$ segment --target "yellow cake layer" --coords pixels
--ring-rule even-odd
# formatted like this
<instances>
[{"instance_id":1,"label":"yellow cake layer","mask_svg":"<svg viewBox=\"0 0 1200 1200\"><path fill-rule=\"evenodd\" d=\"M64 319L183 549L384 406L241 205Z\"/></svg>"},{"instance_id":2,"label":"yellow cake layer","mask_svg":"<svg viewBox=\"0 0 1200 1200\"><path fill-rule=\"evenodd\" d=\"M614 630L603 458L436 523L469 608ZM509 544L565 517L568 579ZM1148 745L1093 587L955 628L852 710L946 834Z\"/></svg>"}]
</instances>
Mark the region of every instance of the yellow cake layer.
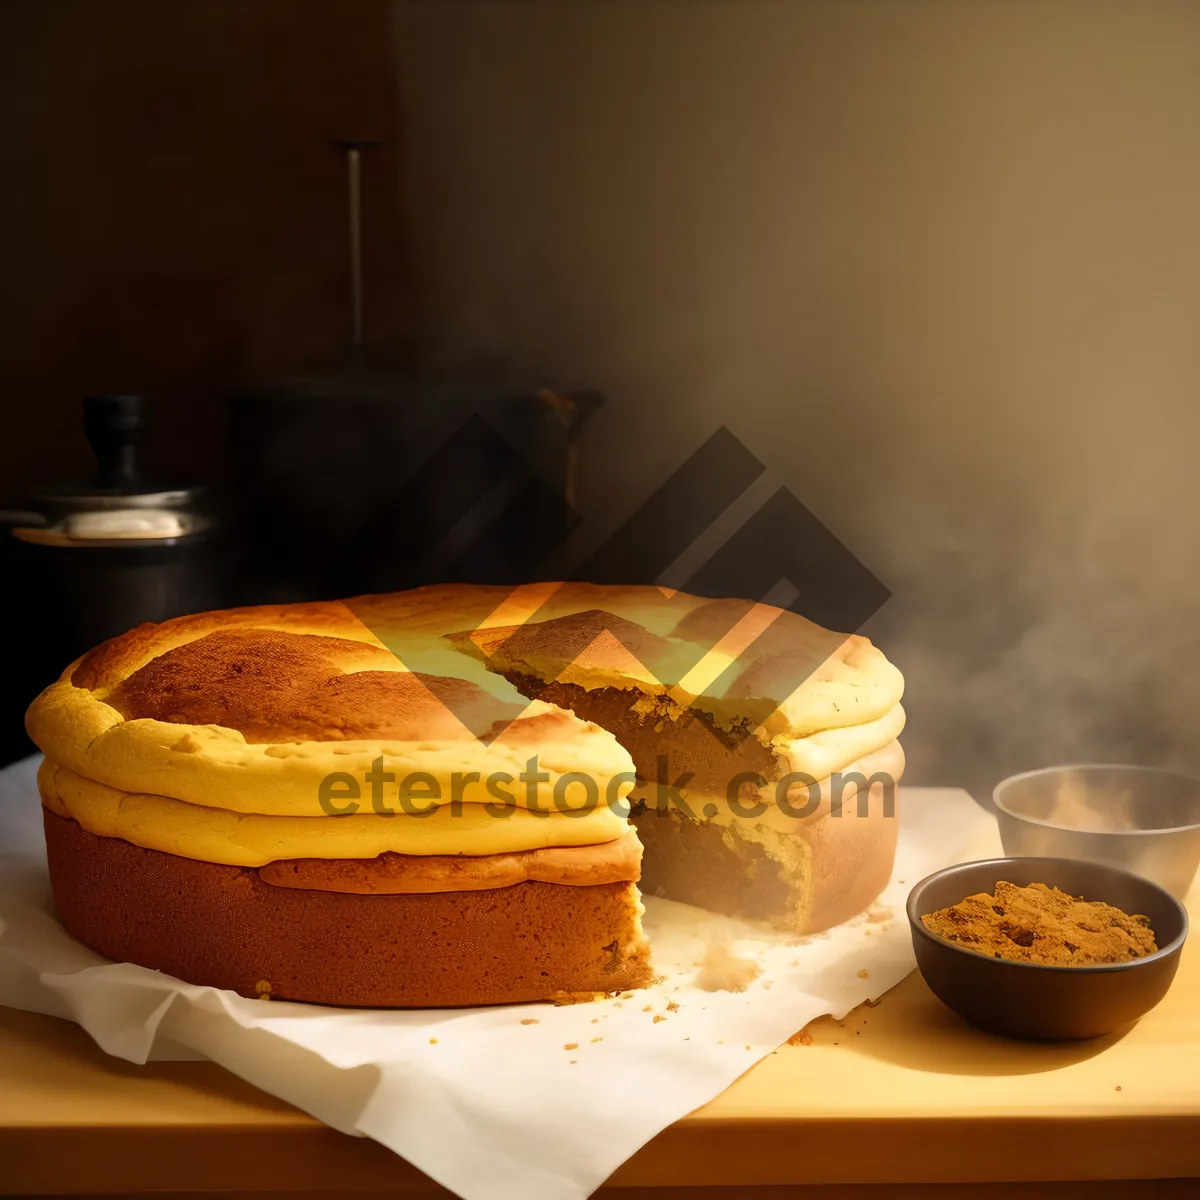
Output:
<instances>
[{"instance_id":1,"label":"yellow cake layer","mask_svg":"<svg viewBox=\"0 0 1200 1200\"><path fill-rule=\"evenodd\" d=\"M488 784L501 788L515 806L550 808L559 794L563 805L585 802L583 790L562 778L582 773L595 782L601 799L627 795L633 784L633 760L610 733L549 705L533 702L499 737L487 744L475 739L400 741L308 741L265 744L248 743L241 733L223 726L180 724L148 719L126 720L93 691L73 684L70 671L45 690L26 716L30 736L49 757L78 774L119 789L173 798L195 805L270 816L322 817L327 813L321 802L322 784L338 775L337 792L344 793L348 775L367 796L367 780L377 761L397 779L384 786L394 798L401 780L412 779L420 792L436 791L435 803L496 804L497 796ZM522 774L546 775L544 780L522 781Z\"/></svg>"},{"instance_id":2,"label":"yellow cake layer","mask_svg":"<svg viewBox=\"0 0 1200 1200\"><path fill-rule=\"evenodd\" d=\"M630 829L626 817L602 804L588 813L536 812L522 807L474 804L431 806L428 815L379 815L367 807L356 814L321 818L241 814L151 794L129 793L85 778L46 759L37 779L45 808L60 816L73 818L91 834L122 839L140 847L218 864L257 867L273 861L298 858L369 859L386 852L410 855L487 855L545 848L603 844L621 837Z\"/></svg>"}]
</instances>

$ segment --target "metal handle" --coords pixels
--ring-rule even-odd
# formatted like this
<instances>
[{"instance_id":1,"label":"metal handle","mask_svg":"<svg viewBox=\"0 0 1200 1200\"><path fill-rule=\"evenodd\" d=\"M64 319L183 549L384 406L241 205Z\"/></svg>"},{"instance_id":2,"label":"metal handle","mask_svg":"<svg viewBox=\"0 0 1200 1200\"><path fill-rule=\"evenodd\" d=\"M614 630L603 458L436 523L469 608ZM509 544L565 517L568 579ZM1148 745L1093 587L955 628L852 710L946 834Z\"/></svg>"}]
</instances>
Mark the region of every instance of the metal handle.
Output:
<instances>
[{"instance_id":1,"label":"metal handle","mask_svg":"<svg viewBox=\"0 0 1200 1200\"><path fill-rule=\"evenodd\" d=\"M352 345L356 357L362 353L364 339L362 269L361 176L361 160L363 151L379 147L380 142L372 139L339 139L333 144L345 152L347 165L348 203L348 219Z\"/></svg>"},{"instance_id":2,"label":"metal handle","mask_svg":"<svg viewBox=\"0 0 1200 1200\"><path fill-rule=\"evenodd\" d=\"M136 461L136 444L140 439L145 423L145 402L144 397L133 395L87 397L83 400L85 433L97 460L96 487L116 489L132 489L139 483Z\"/></svg>"}]
</instances>

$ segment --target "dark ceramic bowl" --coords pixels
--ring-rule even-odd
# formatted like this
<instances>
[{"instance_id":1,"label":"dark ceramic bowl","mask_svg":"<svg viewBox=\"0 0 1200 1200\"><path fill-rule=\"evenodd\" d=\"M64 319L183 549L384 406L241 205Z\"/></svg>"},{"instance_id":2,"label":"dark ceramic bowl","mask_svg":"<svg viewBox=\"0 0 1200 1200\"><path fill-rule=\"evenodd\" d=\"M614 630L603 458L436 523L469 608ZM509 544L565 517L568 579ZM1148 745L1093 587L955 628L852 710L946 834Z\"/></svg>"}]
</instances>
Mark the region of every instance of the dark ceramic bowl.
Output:
<instances>
[{"instance_id":1,"label":"dark ceramic bowl","mask_svg":"<svg viewBox=\"0 0 1200 1200\"><path fill-rule=\"evenodd\" d=\"M1108 1034L1144 1015L1162 999L1172 982L1187 933L1187 912L1166 890L1141 877L1092 862L1054 858L999 858L954 866L932 874L912 888L906 905L918 967L931 990L949 1007L976 1026L1009 1036L1034 1039L1082 1039ZM1090 901L1103 901L1128 913L1148 916L1160 950L1146 957L1118 964L1095 966L1050 966L1004 960L970 951L930 933L921 923L922 916L953 905L971 895L993 891L1000 880L1023 886L1039 881Z\"/></svg>"}]
</instances>

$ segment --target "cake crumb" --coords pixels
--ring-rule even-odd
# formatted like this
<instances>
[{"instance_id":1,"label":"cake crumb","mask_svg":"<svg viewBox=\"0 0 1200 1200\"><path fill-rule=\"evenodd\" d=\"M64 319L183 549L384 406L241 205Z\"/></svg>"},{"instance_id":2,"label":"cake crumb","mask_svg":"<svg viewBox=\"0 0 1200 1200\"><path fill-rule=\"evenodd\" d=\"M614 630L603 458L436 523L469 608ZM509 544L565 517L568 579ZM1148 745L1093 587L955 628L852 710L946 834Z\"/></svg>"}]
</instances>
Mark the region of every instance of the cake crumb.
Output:
<instances>
[{"instance_id":1,"label":"cake crumb","mask_svg":"<svg viewBox=\"0 0 1200 1200\"><path fill-rule=\"evenodd\" d=\"M667 1018L660 1014L653 1017L653 1023L658 1023L666 1020Z\"/></svg>"},{"instance_id":2,"label":"cake crumb","mask_svg":"<svg viewBox=\"0 0 1200 1200\"><path fill-rule=\"evenodd\" d=\"M599 1036L591 1039L591 1044L595 1044L603 1041L603 1038Z\"/></svg>"},{"instance_id":3,"label":"cake crumb","mask_svg":"<svg viewBox=\"0 0 1200 1200\"><path fill-rule=\"evenodd\" d=\"M857 972L857 977L864 980L869 978L869 973L867 969L863 968Z\"/></svg>"},{"instance_id":4,"label":"cake crumb","mask_svg":"<svg viewBox=\"0 0 1200 1200\"><path fill-rule=\"evenodd\" d=\"M569 1065L576 1065L578 1060L569 1060Z\"/></svg>"},{"instance_id":5,"label":"cake crumb","mask_svg":"<svg viewBox=\"0 0 1200 1200\"><path fill-rule=\"evenodd\" d=\"M574 1042L564 1044L563 1049L567 1051L577 1050L580 1043Z\"/></svg>"},{"instance_id":6,"label":"cake crumb","mask_svg":"<svg viewBox=\"0 0 1200 1200\"><path fill-rule=\"evenodd\" d=\"M679 1012L679 1004L673 1001L669 1001L666 1007L668 1012Z\"/></svg>"},{"instance_id":7,"label":"cake crumb","mask_svg":"<svg viewBox=\"0 0 1200 1200\"><path fill-rule=\"evenodd\" d=\"M772 986L773 981L769 980L764 980L761 985L764 990L770 990Z\"/></svg>"},{"instance_id":8,"label":"cake crumb","mask_svg":"<svg viewBox=\"0 0 1200 1200\"><path fill-rule=\"evenodd\" d=\"M879 924L892 920L894 915L894 910L890 907L879 905L871 905L866 912L866 919L869 924Z\"/></svg>"},{"instance_id":9,"label":"cake crumb","mask_svg":"<svg viewBox=\"0 0 1200 1200\"><path fill-rule=\"evenodd\" d=\"M634 998L634 992L626 992L621 994L619 998L622 1000L628 1000Z\"/></svg>"},{"instance_id":10,"label":"cake crumb","mask_svg":"<svg viewBox=\"0 0 1200 1200\"><path fill-rule=\"evenodd\" d=\"M652 1005L646 1005L642 1010L642 1012L647 1013L652 1011Z\"/></svg>"},{"instance_id":11,"label":"cake crumb","mask_svg":"<svg viewBox=\"0 0 1200 1200\"><path fill-rule=\"evenodd\" d=\"M1114 1090L1118 1092L1122 1091L1122 1089L1121 1085L1117 1085Z\"/></svg>"},{"instance_id":12,"label":"cake crumb","mask_svg":"<svg viewBox=\"0 0 1200 1200\"><path fill-rule=\"evenodd\" d=\"M743 992L762 973L759 964L750 959L735 954L727 943L714 942L710 944L702 967L696 979L696 986L702 990L711 992L718 991Z\"/></svg>"},{"instance_id":13,"label":"cake crumb","mask_svg":"<svg viewBox=\"0 0 1200 1200\"><path fill-rule=\"evenodd\" d=\"M562 1006L593 1002L607 998L611 993L597 992L570 992L562 991L554 994L549 998L555 1006Z\"/></svg>"},{"instance_id":14,"label":"cake crumb","mask_svg":"<svg viewBox=\"0 0 1200 1200\"><path fill-rule=\"evenodd\" d=\"M748 1044L745 1046L745 1050L748 1051L752 1048Z\"/></svg>"},{"instance_id":15,"label":"cake crumb","mask_svg":"<svg viewBox=\"0 0 1200 1200\"><path fill-rule=\"evenodd\" d=\"M809 1046L813 1044L813 1038L806 1025L787 1039L787 1044L791 1046Z\"/></svg>"},{"instance_id":16,"label":"cake crumb","mask_svg":"<svg viewBox=\"0 0 1200 1200\"><path fill-rule=\"evenodd\" d=\"M525 1018L520 1020L520 1025L533 1025L539 1023L539 1019L535 1018Z\"/></svg>"},{"instance_id":17,"label":"cake crumb","mask_svg":"<svg viewBox=\"0 0 1200 1200\"><path fill-rule=\"evenodd\" d=\"M438 1038L429 1038L429 1044L434 1045L438 1044Z\"/></svg>"},{"instance_id":18,"label":"cake crumb","mask_svg":"<svg viewBox=\"0 0 1200 1200\"><path fill-rule=\"evenodd\" d=\"M596 1018L592 1018L590 1023L598 1023L599 1019L598 1017Z\"/></svg>"}]
</instances>

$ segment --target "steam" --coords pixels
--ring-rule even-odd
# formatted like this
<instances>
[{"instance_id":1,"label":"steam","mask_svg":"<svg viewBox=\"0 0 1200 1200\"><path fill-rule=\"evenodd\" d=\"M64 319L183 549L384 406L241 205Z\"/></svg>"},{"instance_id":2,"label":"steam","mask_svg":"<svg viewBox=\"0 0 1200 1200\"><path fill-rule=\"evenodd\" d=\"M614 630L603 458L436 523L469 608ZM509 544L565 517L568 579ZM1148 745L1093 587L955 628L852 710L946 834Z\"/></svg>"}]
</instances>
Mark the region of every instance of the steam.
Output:
<instances>
[{"instance_id":1,"label":"steam","mask_svg":"<svg viewBox=\"0 0 1200 1200\"><path fill-rule=\"evenodd\" d=\"M912 779L968 783L982 797L1002 776L1035 767L1072 762L1133 762L1196 774L1200 763L1194 731L1200 718L1200 630L1196 622L1200 566L1183 541L1196 536L1195 519L1179 508L1178 485L1188 474L1172 472L1164 462L1145 461L1142 469L1110 474L1091 494L1071 500L1044 486L1042 520L1021 528L1009 545L984 539L940 557L940 570L906 580L872 631L907 674L910 690L910 724L905 738Z\"/></svg>"},{"instance_id":2,"label":"steam","mask_svg":"<svg viewBox=\"0 0 1200 1200\"><path fill-rule=\"evenodd\" d=\"M725 425L828 525L894 593L866 630L907 674L909 780L967 786L981 799L1003 775L1045 764L1119 759L1200 773L1200 410L1199 308L1200 82L1190 55L1200 36L1200 7L1048 0L1039 6L909 3L471 4L450 5L399 4L397 12L409 217L430 347L452 364L480 358L606 391L610 407L586 433L581 504L591 529L611 530L717 427Z\"/></svg>"}]
</instances>

